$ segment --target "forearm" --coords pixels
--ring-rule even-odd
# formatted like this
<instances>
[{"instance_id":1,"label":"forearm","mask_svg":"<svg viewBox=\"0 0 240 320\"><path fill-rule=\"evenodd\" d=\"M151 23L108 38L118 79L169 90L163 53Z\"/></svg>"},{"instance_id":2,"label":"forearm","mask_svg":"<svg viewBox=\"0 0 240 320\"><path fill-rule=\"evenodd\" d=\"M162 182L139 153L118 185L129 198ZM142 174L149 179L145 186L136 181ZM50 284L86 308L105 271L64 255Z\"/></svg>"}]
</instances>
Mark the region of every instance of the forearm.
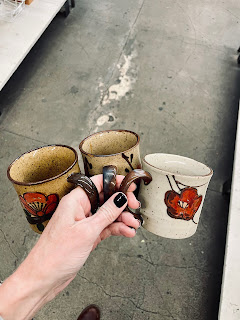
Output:
<instances>
[{"instance_id":1,"label":"forearm","mask_svg":"<svg viewBox=\"0 0 240 320\"><path fill-rule=\"evenodd\" d=\"M34 271L33 273L29 267L23 264L0 286L0 314L4 320L16 320L14 319L23 320L32 319L33 315L45 304L51 299L51 294L49 288L44 283L44 282L37 278L34 278Z\"/></svg>"},{"instance_id":2,"label":"forearm","mask_svg":"<svg viewBox=\"0 0 240 320\"><path fill-rule=\"evenodd\" d=\"M56 259L52 259L48 252L44 243L40 243L40 238L27 257L14 273L8 278L4 282L0 287L0 316L5 320L25 320L32 319L35 314L48 302L55 298L55 296L65 288L74 278L76 274L66 277L58 277L58 269L55 263Z\"/></svg>"}]
</instances>

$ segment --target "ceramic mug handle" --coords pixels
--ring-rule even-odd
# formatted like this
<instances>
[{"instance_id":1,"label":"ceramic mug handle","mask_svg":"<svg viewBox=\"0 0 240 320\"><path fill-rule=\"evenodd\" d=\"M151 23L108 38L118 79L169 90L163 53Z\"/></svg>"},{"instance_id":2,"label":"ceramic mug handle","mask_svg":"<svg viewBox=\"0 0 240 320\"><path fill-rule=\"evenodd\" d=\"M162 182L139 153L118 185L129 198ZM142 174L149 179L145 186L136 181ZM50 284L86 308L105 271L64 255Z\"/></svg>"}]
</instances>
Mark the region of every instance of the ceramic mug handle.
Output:
<instances>
[{"instance_id":1,"label":"ceramic mug handle","mask_svg":"<svg viewBox=\"0 0 240 320\"><path fill-rule=\"evenodd\" d=\"M142 179L144 180L144 184L147 185L152 181L152 177L150 173L141 169L134 169L133 171L129 172L123 180L120 186L119 191L124 192L122 193L126 194L128 189L133 182L136 182ZM137 219L141 222L142 225L143 221L143 220L141 215L133 212L127 207L126 209Z\"/></svg>"},{"instance_id":2,"label":"ceramic mug handle","mask_svg":"<svg viewBox=\"0 0 240 320\"><path fill-rule=\"evenodd\" d=\"M117 167L112 165L108 165L103 167L103 186L104 198L104 202L106 202L116 191L116 183Z\"/></svg>"},{"instance_id":3,"label":"ceramic mug handle","mask_svg":"<svg viewBox=\"0 0 240 320\"><path fill-rule=\"evenodd\" d=\"M85 192L87 195L91 204L91 210L92 214L95 214L99 207L100 202L99 199L99 194L97 189L95 185L92 180L88 177L80 173L72 173L67 179L67 181L81 187Z\"/></svg>"}]
</instances>

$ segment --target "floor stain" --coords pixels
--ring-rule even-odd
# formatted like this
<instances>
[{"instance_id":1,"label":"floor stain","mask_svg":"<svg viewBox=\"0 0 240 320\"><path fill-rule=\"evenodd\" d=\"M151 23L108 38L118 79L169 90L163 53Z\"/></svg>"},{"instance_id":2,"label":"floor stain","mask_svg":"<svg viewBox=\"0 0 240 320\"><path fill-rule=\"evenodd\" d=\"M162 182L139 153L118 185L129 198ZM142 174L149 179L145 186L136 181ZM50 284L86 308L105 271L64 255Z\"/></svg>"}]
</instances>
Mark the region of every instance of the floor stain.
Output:
<instances>
[{"instance_id":1,"label":"floor stain","mask_svg":"<svg viewBox=\"0 0 240 320\"><path fill-rule=\"evenodd\" d=\"M78 93L79 89L75 86L72 86L70 90L71 93L74 94Z\"/></svg>"}]
</instances>

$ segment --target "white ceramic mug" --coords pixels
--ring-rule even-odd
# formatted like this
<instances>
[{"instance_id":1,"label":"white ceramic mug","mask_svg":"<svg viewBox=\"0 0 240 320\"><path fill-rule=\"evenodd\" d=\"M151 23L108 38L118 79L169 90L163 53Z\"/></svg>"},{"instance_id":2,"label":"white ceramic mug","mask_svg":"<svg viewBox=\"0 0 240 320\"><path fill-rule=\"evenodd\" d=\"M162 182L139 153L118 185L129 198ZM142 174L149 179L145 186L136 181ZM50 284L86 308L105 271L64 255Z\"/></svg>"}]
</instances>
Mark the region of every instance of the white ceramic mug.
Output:
<instances>
[{"instance_id":1,"label":"white ceramic mug","mask_svg":"<svg viewBox=\"0 0 240 320\"><path fill-rule=\"evenodd\" d=\"M147 230L157 235L168 238L175 239L182 239L192 236L196 231L207 188L213 173L212 169L205 165L192 159L176 155L157 153L146 155L143 160L143 170L148 171L152 176L152 182L146 186L141 186L139 195L139 199L142 204L141 212L144 220L143 227Z\"/></svg>"}]
</instances>

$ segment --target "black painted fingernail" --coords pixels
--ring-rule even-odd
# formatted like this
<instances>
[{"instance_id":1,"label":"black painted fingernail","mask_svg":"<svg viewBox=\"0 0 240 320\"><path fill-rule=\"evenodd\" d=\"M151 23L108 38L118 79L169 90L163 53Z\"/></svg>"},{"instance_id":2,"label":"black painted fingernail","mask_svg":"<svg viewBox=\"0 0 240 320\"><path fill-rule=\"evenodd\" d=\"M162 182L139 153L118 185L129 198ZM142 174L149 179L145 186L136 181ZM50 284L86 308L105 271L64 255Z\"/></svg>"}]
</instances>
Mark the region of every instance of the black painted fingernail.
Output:
<instances>
[{"instance_id":1,"label":"black painted fingernail","mask_svg":"<svg viewBox=\"0 0 240 320\"><path fill-rule=\"evenodd\" d=\"M136 231L137 230L133 227L131 227L129 226L130 229L132 229Z\"/></svg>"},{"instance_id":2,"label":"black painted fingernail","mask_svg":"<svg viewBox=\"0 0 240 320\"><path fill-rule=\"evenodd\" d=\"M117 207L120 208L127 202L127 198L125 194L124 193L120 193L114 198L114 202Z\"/></svg>"},{"instance_id":3,"label":"black painted fingernail","mask_svg":"<svg viewBox=\"0 0 240 320\"><path fill-rule=\"evenodd\" d=\"M142 218L139 214L139 217L135 216L133 216L137 221L138 219L139 225L138 229L139 228L142 226L143 222Z\"/></svg>"}]
</instances>

